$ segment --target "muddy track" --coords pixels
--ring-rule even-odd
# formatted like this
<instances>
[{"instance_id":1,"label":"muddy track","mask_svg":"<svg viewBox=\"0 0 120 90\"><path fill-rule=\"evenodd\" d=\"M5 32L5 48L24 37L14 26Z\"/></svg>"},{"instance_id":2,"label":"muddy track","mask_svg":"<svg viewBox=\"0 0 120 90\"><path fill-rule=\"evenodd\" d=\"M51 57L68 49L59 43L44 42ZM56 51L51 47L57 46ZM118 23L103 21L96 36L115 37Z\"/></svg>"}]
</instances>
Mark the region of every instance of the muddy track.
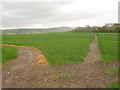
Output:
<instances>
[{"instance_id":1,"label":"muddy track","mask_svg":"<svg viewBox=\"0 0 120 90\"><path fill-rule=\"evenodd\" d=\"M100 52L98 46L98 39L96 35L95 36L95 37L92 43L90 44L89 49L88 55L84 58L84 62L82 63L78 63L65 66L61 66L57 68L57 71L60 73L65 73L67 72L73 74L74 76L70 81L63 85L64 84L59 84L62 86L60 87L75 88L107 88L110 83L113 82L118 81L118 74L111 76L110 77L106 71L106 68L109 67L118 67L118 62L116 61L109 63L105 63L100 61Z\"/></svg>"},{"instance_id":2,"label":"muddy track","mask_svg":"<svg viewBox=\"0 0 120 90\"><path fill-rule=\"evenodd\" d=\"M34 50L30 48L20 47L18 49L19 54L20 52L20 56L16 59L4 65L2 69L2 76L3 74L2 82L3 88L106 88L111 82L118 81L118 75L110 76L107 74L105 69L110 65L112 64L104 63L100 62L100 54L98 46L98 40L96 35L95 34L95 38L93 41L90 45L90 50L85 58L84 62L83 63L79 63L67 65L59 66L53 66L35 63L37 62L36 55L37 57L40 53L39 51L37 52ZM67 79L63 76L66 74L66 75L68 74L73 75ZM115 62L115 67L117 67L118 63Z\"/></svg>"},{"instance_id":3,"label":"muddy track","mask_svg":"<svg viewBox=\"0 0 120 90\"><path fill-rule=\"evenodd\" d=\"M95 34L95 38L91 44L90 43L89 49L90 49L87 56L85 58L83 63L86 64L92 64L96 63L100 61L100 52L98 46L98 40L96 35Z\"/></svg>"}]
</instances>

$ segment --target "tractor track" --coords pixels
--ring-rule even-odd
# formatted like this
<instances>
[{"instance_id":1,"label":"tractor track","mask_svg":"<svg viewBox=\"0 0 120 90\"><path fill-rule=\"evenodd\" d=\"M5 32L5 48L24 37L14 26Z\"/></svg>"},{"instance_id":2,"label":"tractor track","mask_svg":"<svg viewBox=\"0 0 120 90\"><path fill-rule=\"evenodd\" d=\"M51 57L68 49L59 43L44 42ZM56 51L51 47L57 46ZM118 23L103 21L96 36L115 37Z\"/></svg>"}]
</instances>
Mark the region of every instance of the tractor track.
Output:
<instances>
[{"instance_id":1,"label":"tractor track","mask_svg":"<svg viewBox=\"0 0 120 90\"><path fill-rule=\"evenodd\" d=\"M2 84L3 88L107 88L110 83L116 81L118 81L118 74L111 76L110 77L106 71L106 68L113 65L114 67L118 67L118 63L115 61L114 63L116 64L105 63L101 62L100 59L100 54L98 46L98 40L96 34L95 37L93 41L90 45L88 55L85 57L84 62L80 63L72 64L68 65L56 66L52 66L47 63L46 63L47 61L45 60L45 63L40 61L41 60L37 60L37 58L42 59L43 59L44 62L44 55L42 55L40 51L29 47L27 49L26 46L18 47L18 51L20 54L21 55L17 58L4 65L2 69ZM55 75L57 74L61 75L61 77L63 74L67 73L72 74L72 76L69 80L63 81L62 82L57 79L62 78L58 77L56 80ZM64 79L64 75L63 78L61 79Z\"/></svg>"}]
</instances>

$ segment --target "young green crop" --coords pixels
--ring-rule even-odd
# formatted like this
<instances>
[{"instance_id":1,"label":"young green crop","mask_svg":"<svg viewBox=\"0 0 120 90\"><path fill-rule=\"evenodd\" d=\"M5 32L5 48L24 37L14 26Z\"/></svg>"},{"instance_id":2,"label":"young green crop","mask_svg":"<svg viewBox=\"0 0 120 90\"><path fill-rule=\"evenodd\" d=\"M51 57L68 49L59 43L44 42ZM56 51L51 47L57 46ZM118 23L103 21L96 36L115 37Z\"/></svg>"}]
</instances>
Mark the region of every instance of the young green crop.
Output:
<instances>
[{"instance_id":1,"label":"young green crop","mask_svg":"<svg viewBox=\"0 0 120 90\"><path fill-rule=\"evenodd\" d=\"M120 86L119 88L120 84L120 83L116 82L114 82L110 84L108 88L112 88L109 90L119 90ZM116 88L118 89L115 89Z\"/></svg>"},{"instance_id":2,"label":"young green crop","mask_svg":"<svg viewBox=\"0 0 120 90\"><path fill-rule=\"evenodd\" d=\"M99 47L101 54L101 60L106 62L114 60L118 60L119 56L118 58L118 34L116 33L97 33L97 34L99 41Z\"/></svg>"},{"instance_id":3,"label":"young green crop","mask_svg":"<svg viewBox=\"0 0 120 90\"><path fill-rule=\"evenodd\" d=\"M60 65L73 63L83 61L84 58L89 50L89 46L92 41L94 38L94 37L93 33L43 33L39 34L30 34L14 35L9 35L3 36L3 44L8 44L21 45L33 47L40 49L40 50L45 56L49 63L53 65Z\"/></svg>"},{"instance_id":4,"label":"young green crop","mask_svg":"<svg viewBox=\"0 0 120 90\"><path fill-rule=\"evenodd\" d=\"M110 75L112 75L120 73L120 68L116 67L110 67L106 68L107 73Z\"/></svg>"},{"instance_id":5,"label":"young green crop","mask_svg":"<svg viewBox=\"0 0 120 90\"><path fill-rule=\"evenodd\" d=\"M3 46L2 49L2 64L4 64L9 61L17 57L18 55L17 48L15 47Z\"/></svg>"}]
</instances>

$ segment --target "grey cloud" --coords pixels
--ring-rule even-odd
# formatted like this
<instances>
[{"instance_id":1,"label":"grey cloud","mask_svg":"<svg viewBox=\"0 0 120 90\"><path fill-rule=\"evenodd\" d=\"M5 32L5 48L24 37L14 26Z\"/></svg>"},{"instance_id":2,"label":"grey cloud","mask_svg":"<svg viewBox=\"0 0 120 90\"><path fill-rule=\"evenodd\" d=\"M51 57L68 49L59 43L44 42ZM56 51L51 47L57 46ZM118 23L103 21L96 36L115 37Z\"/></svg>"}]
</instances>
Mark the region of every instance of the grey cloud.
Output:
<instances>
[{"instance_id":1,"label":"grey cloud","mask_svg":"<svg viewBox=\"0 0 120 90\"><path fill-rule=\"evenodd\" d=\"M6 27L11 26L11 24L17 26L21 26L25 24L35 23L39 18L39 21L43 20L43 18L47 18L53 16L56 9L58 8L59 4L58 2L58 4L48 3L41 3L43 2L39 3L32 3L34 2L30 3L26 3L27 2L23 3L4 3L3 6L3 25Z\"/></svg>"},{"instance_id":2,"label":"grey cloud","mask_svg":"<svg viewBox=\"0 0 120 90\"><path fill-rule=\"evenodd\" d=\"M65 13L61 13L60 8L66 5L70 4L72 3L62 2L4 2L3 5L3 27L19 27L27 25L28 26L34 24L44 24L49 25L49 24L51 25L56 23L68 21L72 21L80 19L87 19L92 18L96 16L96 14L87 12L81 12L79 11L75 13L72 13L72 11L68 13L67 12Z\"/></svg>"},{"instance_id":3,"label":"grey cloud","mask_svg":"<svg viewBox=\"0 0 120 90\"><path fill-rule=\"evenodd\" d=\"M120 0L118 3L118 21L120 24Z\"/></svg>"}]
</instances>

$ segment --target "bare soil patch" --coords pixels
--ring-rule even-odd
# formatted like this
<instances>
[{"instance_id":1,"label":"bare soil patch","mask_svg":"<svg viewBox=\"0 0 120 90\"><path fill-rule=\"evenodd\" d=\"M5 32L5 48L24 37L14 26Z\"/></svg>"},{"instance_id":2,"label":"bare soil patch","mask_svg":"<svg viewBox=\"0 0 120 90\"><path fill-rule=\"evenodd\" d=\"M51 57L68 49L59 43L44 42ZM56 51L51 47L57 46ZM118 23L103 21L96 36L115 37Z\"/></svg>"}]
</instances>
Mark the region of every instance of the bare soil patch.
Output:
<instances>
[{"instance_id":1,"label":"bare soil patch","mask_svg":"<svg viewBox=\"0 0 120 90\"><path fill-rule=\"evenodd\" d=\"M98 40L95 34L95 38L93 41L90 45L90 50L85 58L85 60L83 63L79 63L67 65L57 66L51 66L48 64L38 64L38 60L35 58L38 57L40 55L40 51L36 51L31 48L19 47L18 52L20 52L20 56L16 59L4 65L2 69L2 76L3 74L2 80L3 88L107 88L110 83L116 81L118 81L118 74L117 74L113 76L109 76L106 70L107 67L112 66L118 67L118 63L117 61L113 62L114 64L100 62L100 54L98 46ZM44 57L43 55L42 58ZM37 61L37 65L36 63Z\"/></svg>"}]
</instances>

